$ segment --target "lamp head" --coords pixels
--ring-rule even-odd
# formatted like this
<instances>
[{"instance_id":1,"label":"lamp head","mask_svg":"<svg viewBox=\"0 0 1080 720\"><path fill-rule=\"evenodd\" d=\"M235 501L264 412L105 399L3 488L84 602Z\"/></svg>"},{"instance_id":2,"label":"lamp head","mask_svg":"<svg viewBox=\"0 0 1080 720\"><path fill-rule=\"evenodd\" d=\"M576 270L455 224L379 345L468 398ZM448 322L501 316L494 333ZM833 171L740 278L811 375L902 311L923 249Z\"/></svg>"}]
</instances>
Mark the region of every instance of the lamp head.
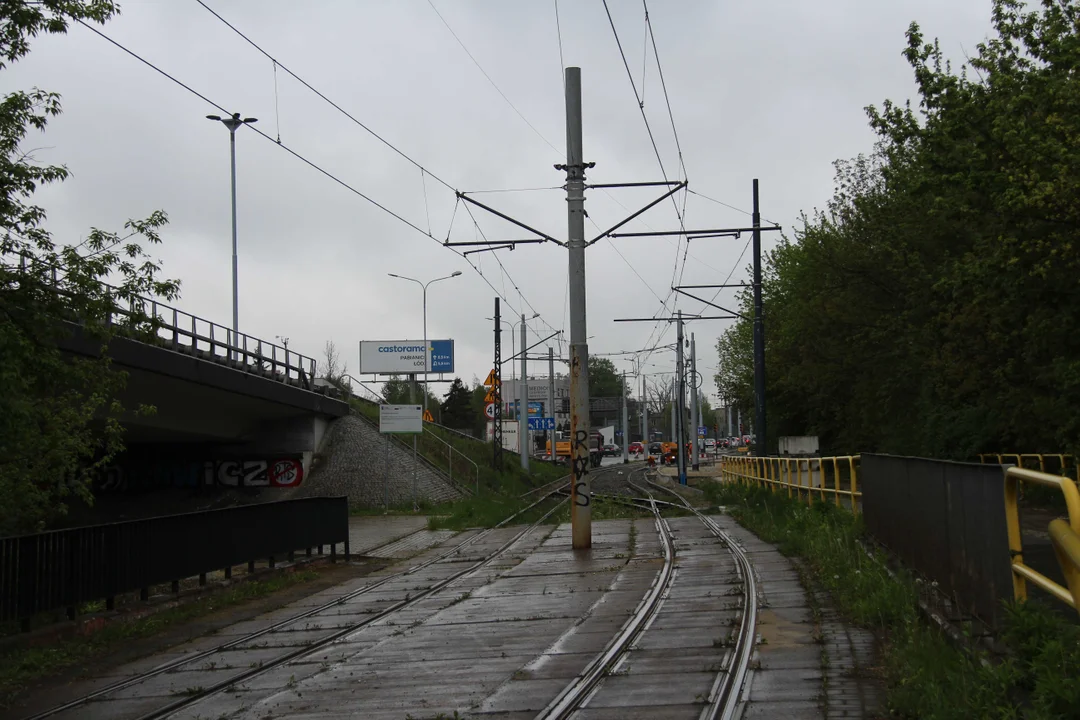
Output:
<instances>
[{"instance_id":1,"label":"lamp head","mask_svg":"<svg viewBox=\"0 0 1080 720\"><path fill-rule=\"evenodd\" d=\"M461 271L457 270L458 271L454 271L451 275L451 277L456 277L461 275L462 273Z\"/></svg>"},{"instance_id":2,"label":"lamp head","mask_svg":"<svg viewBox=\"0 0 1080 720\"><path fill-rule=\"evenodd\" d=\"M207 115L206 118L213 121L221 121L222 119L220 116L216 115Z\"/></svg>"}]
</instances>

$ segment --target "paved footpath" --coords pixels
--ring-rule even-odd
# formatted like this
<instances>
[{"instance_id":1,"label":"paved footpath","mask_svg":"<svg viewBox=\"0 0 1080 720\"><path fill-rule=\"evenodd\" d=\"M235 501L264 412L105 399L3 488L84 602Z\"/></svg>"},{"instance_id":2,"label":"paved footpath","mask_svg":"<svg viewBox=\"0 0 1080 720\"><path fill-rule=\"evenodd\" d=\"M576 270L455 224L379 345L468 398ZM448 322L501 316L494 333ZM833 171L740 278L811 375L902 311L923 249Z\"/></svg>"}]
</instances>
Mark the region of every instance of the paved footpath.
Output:
<instances>
[{"instance_id":1,"label":"paved footpath","mask_svg":"<svg viewBox=\"0 0 1080 720\"><path fill-rule=\"evenodd\" d=\"M348 601L330 615L281 636L237 648L233 665L249 668L283 642L299 647L338 622L341 626L421 592L435 579L453 577L507 542L512 545L492 561L454 579L451 584L294 661L236 683L169 716L189 720L216 718L266 719L270 718L398 720L461 716L492 720L533 718L607 646L650 589L664 564L660 537L652 518L594 522L592 550L572 551L568 526L538 526L514 540L522 528L503 528L429 566ZM731 553L695 516L668 519L676 550L673 580L657 612L574 716L582 718L699 718L716 678L732 661L732 642L742 607L741 582ZM757 643L743 695L742 718L873 718L881 715L877 688L859 679L873 662L871 637L843 626L827 608L816 614L791 562L724 515L715 520L747 551L758 578L759 612ZM176 655L244 634L399 570L439 556L473 533L464 533L403 564L319 594L171 652L109 673L115 677L159 664ZM166 699L214 681L208 668L161 675L155 683L133 687L112 702L94 703L63 717L137 717Z\"/></svg>"}]
</instances>

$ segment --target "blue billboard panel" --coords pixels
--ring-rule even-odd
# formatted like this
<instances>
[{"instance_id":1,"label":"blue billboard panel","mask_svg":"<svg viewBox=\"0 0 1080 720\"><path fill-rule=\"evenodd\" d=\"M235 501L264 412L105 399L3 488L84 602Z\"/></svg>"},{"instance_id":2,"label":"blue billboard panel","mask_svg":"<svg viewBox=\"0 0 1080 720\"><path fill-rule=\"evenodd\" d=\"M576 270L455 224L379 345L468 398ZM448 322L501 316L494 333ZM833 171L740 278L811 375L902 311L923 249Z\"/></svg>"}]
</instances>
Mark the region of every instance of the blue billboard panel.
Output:
<instances>
[{"instance_id":1,"label":"blue billboard panel","mask_svg":"<svg viewBox=\"0 0 1080 720\"><path fill-rule=\"evenodd\" d=\"M429 343L429 366L430 372L439 372L454 373L454 363L453 340L431 340Z\"/></svg>"}]
</instances>

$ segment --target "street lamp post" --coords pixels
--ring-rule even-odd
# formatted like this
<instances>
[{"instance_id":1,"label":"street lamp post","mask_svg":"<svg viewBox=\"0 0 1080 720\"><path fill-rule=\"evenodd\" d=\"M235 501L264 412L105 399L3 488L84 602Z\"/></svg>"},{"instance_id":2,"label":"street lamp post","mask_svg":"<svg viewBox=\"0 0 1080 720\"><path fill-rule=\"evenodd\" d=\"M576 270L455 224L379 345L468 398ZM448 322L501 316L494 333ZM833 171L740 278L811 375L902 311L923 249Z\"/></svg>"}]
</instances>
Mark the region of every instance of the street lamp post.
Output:
<instances>
[{"instance_id":1,"label":"street lamp post","mask_svg":"<svg viewBox=\"0 0 1080 720\"><path fill-rule=\"evenodd\" d=\"M238 342L238 274L237 243L236 181L236 165L235 132L241 125L257 123L257 118L240 118L240 113L234 113L231 117L223 118L216 115L206 115L207 119L220 122L226 126L230 133L232 224L232 270L233 318L232 328L233 334L231 345L236 346ZM230 349L230 356L235 358L235 353Z\"/></svg>"},{"instance_id":2,"label":"street lamp post","mask_svg":"<svg viewBox=\"0 0 1080 720\"><path fill-rule=\"evenodd\" d=\"M454 271L451 275L433 279L426 284L416 279L398 275L393 273L387 273L391 277L407 280L418 284L422 287L423 301L424 365L424 388L423 409L427 411L428 375L431 366L430 359L430 351L427 340L426 321L426 293L428 285L438 281L452 278L462 275L461 271ZM414 511L419 509L418 502L418 467L416 457L416 436L413 434L413 481ZM415 387L415 374L413 374L413 387Z\"/></svg>"},{"instance_id":3,"label":"street lamp post","mask_svg":"<svg viewBox=\"0 0 1080 720\"><path fill-rule=\"evenodd\" d=\"M426 283L416 279L398 275L393 273L387 273L391 277L408 280L416 283L422 287L423 305L423 335L425 363L424 372L424 390L423 407L426 412L427 408L428 380L428 374L431 366L426 327L426 295L427 287L431 284L439 281L453 278L462 275L461 271L455 271L450 275L434 279Z\"/></svg>"}]
</instances>

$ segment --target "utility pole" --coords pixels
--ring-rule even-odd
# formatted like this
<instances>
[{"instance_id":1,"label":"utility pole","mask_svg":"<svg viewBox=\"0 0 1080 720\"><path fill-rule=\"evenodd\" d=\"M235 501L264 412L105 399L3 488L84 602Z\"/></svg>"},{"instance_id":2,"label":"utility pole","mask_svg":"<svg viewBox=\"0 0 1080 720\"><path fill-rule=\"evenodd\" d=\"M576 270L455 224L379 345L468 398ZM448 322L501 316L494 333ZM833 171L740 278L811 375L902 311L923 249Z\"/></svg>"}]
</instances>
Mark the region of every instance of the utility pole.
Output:
<instances>
[{"instance_id":1,"label":"utility pole","mask_svg":"<svg viewBox=\"0 0 1080 720\"><path fill-rule=\"evenodd\" d=\"M699 393L697 385L696 356L696 344L695 333L691 333L691 384L692 438L692 469L696 471L700 469L699 456L700 452L698 427L701 423L701 418L699 402Z\"/></svg>"},{"instance_id":2,"label":"utility pole","mask_svg":"<svg viewBox=\"0 0 1080 720\"><path fill-rule=\"evenodd\" d=\"M521 379L519 387L517 408L518 420L519 448L521 459L521 469L528 474L529 466L527 391L528 384L527 377L527 355L526 351L527 342L526 335L527 327L525 323L525 316L523 312L520 319L521 325L521 342L523 350L521 354Z\"/></svg>"},{"instance_id":3,"label":"utility pole","mask_svg":"<svg viewBox=\"0 0 1080 720\"><path fill-rule=\"evenodd\" d=\"M571 468L571 507L572 545L574 549L591 548L591 485L589 475L590 432L588 354L586 322L585 222L584 192L586 164L583 159L582 134L581 72L579 67L567 67L565 72L566 135L567 143L566 182L568 217L568 249L570 340L570 420L572 457Z\"/></svg>"},{"instance_id":4,"label":"utility pole","mask_svg":"<svg viewBox=\"0 0 1080 720\"><path fill-rule=\"evenodd\" d=\"M753 328L755 383L755 427L756 441L754 450L755 454L762 457L766 455L766 411L765 344L761 271L761 228L759 202L758 179L754 178L753 183L753 203L752 214L753 236L753 269L754 323Z\"/></svg>"},{"instance_id":5,"label":"utility pole","mask_svg":"<svg viewBox=\"0 0 1080 720\"><path fill-rule=\"evenodd\" d=\"M685 418L684 406L685 386L684 339L682 314L679 309L677 323L677 358L676 362L677 378L677 414L678 422L676 426L677 436L677 450L679 483L683 485L687 484L684 430Z\"/></svg>"},{"instance_id":6,"label":"utility pole","mask_svg":"<svg viewBox=\"0 0 1080 720\"><path fill-rule=\"evenodd\" d=\"M503 451L502 436L502 403L501 380L501 335L500 298L495 296L494 329L494 359L493 370L495 383L493 387L493 394L495 398L493 423L492 432L493 446L492 467L497 472L502 472L502 455Z\"/></svg>"},{"instance_id":7,"label":"utility pole","mask_svg":"<svg viewBox=\"0 0 1080 720\"><path fill-rule=\"evenodd\" d=\"M646 377L643 373L642 378L642 428L644 455L648 456L649 433L648 428L648 401L646 381Z\"/></svg>"},{"instance_id":8,"label":"utility pole","mask_svg":"<svg viewBox=\"0 0 1080 720\"><path fill-rule=\"evenodd\" d=\"M671 427L670 436L671 442L677 442L676 435L676 414L675 391L675 387L677 383L677 379L673 379L672 386L669 392L671 415Z\"/></svg>"},{"instance_id":9,"label":"utility pole","mask_svg":"<svg viewBox=\"0 0 1080 720\"><path fill-rule=\"evenodd\" d=\"M554 422L555 415L555 380L553 348L549 347L548 352L549 377L548 396L548 402L545 415L549 415ZM553 465L557 464L556 445L556 435L551 429L545 432L550 444L551 461Z\"/></svg>"},{"instance_id":10,"label":"utility pole","mask_svg":"<svg viewBox=\"0 0 1080 720\"><path fill-rule=\"evenodd\" d=\"M625 370L622 375L621 393L622 395L622 419L623 435L622 452L623 464L629 463L628 454L629 437L630 439L628 420L628 410L626 376Z\"/></svg>"}]
</instances>

